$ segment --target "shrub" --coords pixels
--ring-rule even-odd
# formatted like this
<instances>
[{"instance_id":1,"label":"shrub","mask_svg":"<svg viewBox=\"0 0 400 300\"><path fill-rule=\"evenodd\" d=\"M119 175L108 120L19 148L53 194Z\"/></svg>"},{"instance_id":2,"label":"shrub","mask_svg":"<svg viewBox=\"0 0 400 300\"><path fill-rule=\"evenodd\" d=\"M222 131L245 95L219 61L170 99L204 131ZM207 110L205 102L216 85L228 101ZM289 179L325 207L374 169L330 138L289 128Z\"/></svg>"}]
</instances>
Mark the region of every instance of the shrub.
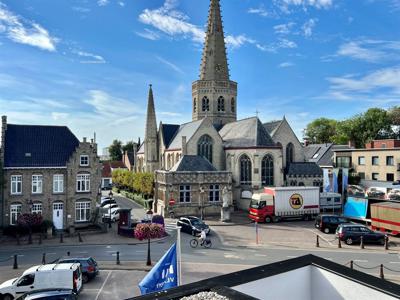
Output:
<instances>
[{"instance_id":1,"label":"shrub","mask_svg":"<svg viewBox=\"0 0 400 300\"><path fill-rule=\"evenodd\" d=\"M152 223L159 224L163 226L163 227L165 226L164 217L161 215L153 215L152 219Z\"/></svg>"},{"instance_id":2,"label":"shrub","mask_svg":"<svg viewBox=\"0 0 400 300\"><path fill-rule=\"evenodd\" d=\"M136 238L140 240L149 239L160 238L165 236L165 232L164 227L159 224L149 223L151 224L144 223L140 223L142 224L138 224L135 228L134 234Z\"/></svg>"},{"instance_id":3,"label":"shrub","mask_svg":"<svg viewBox=\"0 0 400 300\"><path fill-rule=\"evenodd\" d=\"M41 225L43 221L43 219L41 215L39 214L31 214L25 213L27 214L22 214L18 217L17 224L18 226L25 227L37 227Z\"/></svg>"}]
</instances>

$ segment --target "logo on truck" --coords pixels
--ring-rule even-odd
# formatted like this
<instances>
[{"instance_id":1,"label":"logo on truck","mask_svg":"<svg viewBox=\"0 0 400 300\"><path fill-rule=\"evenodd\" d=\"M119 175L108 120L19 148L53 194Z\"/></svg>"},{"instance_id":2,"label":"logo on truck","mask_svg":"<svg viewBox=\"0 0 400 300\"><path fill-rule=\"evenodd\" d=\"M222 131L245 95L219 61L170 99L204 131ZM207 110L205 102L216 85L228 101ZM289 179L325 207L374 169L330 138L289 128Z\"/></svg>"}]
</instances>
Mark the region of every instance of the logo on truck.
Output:
<instances>
[{"instance_id":1,"label":"logo on truck","mask_svg":"<svg viewBox=\"0 0 400 300\"><path fill-rule=\"evenodd\" d=\"M303 205L303 199L301 195L299 194L294 194L290 197L289 201L290 205L293 209L300 209Z\"/></svg>"}]
</instances>

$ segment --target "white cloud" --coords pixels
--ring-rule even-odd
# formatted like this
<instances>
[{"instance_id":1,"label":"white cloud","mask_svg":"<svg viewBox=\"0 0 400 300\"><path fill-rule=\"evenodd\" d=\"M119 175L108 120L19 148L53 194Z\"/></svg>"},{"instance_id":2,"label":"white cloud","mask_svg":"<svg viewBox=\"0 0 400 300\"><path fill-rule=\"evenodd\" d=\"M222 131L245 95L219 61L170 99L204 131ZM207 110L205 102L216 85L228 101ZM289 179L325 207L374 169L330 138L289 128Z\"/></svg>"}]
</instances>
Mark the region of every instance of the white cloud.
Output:
<instances>
[{"instance_id":1,"label":"white cloud","mask_svg":"<svg viewBox=\"0 0 400 300\"><path fill-rule=\"evenodd\" d=\"M273 27L276 34L289 34L291 32L291 28L296 24L294 22L290 22L286 24L282 24L276 25Z\"/></svg>"},{"instance_id":2,"label":"white cloud","mask_svg":"<svg viewBox=\"0 0 400 300\"><path fill-rule=\"evenodd\" d=\"M97 3L99 6L105 6L109 4L109 0L98 0Z\"/></svg>"},{"instance_id":3,"label":"white cloud","mask_svg":"<svg viewBox=\"0 0 400 300\"><path fill-rule=\"evenodd\" d=\"M309 19L308 21L304 23L302 27L303 33L305 37L311 37L313 33L313 30L318 20L319 19Z\"/></svg>"},{"instance_id":4,"label":"white cloud","mask_svg":"<svg viewBox=\"0 0 400 300\"><path fill-rule=\"evenodd\" d=\"M63 119L64 119L68 118L69 114L67 113L56 112L52 112L51 115L52 119L56 121Z\"/></svg>"},{"instance_id":5,"label":"white cloud","mask_svg":"<svg viewBox=\"0 0 400 300\"><path fill-rule=\"evenodd\" d=\"M280 39L279 39L277 44L277 48L297 48L297 44L294 42L287 39L282 38Z\"/></svg>"},{"instance_id":6,"label":"white cloud","mask_svg":"<svg viewBox=\"0 0 400 300\"><path fill-rule=\"evenodd\" d=\"M291 5L295 6L299 6L308 7L306 6L314 7L318 9L326 9L330 8L333 4L333 0L281 0L281 2L285 5L289 6Z\"/></svg>"},{"instance_id":7,"label":"white cloud","mask_svg":"<svg viewBox=\"0 0 400 300\"><path fill-rule=\"evenodd\" d=\"M152 30L146 28L145 27L144 32L136 32L136 36L137 35L144 38L151 40L158 40L160 37L160 35L156 32Z\"/></svg>"},{"instance_id":8,"label":"white cloud","mask_svg":"<svg viewBox=\"0 0 400 300\"><path fill-rule=\"evenodd\" d=\"M101 64L106 63L105 59L102 56L93 54L88 52L80 51L75 51L74 49L73 53L77 54L78 56L82 58L82 60L80 60L80 63L89 64Z\"/></svg>"},{"instance_id":9,"label":"white cloud","mask_svg":"<svg viewBox=\"0 0 400 300\"><path fill-rule=\"evenodd\" d=\"M0 33L5 33L7 37L11 40L15 42L32 46L45 50L53 52L56 51L56 45L57 39L51 36L47 30L40 25L31 21L26 20L8 10L6 6L0 2L0 26L1 28Z\"/></svg>"},{"instance_id":10,"label":"white cloud","mask_svg":"<svg viewBox=\"0 0 400 300\"><path fill-rule=\"evenodd\" d=\"M159 56L156 56L157 59L161 62L169 67L175 71L182 74L184 73L181 68L180 68L171 62Z\"/></svg>"},{"instance_id":11,"label":"white cloud","mask_svg":"<svg viewBox=\"0 0 400 300\"><path fill-rule=\"evenodd\" d=\"M365 75L356 75L352 74L339 77L332 77L326 78L330 84L330 87L327 93L319 98L327 99L328 98L343 101L359 101L373 103L375 105L394 104L398 104L400 96L400 66L385 68L371 72Z\"/></svg>"},{"instance_id":12,"label":"white cloud","mask_svg":"<svg viewBox=\"0 0 400 300\"><path fill-rule=\"evenodd\" d=\"M278 65L279 68L287 68L295 65L291 62L284 62Z\"/></svg>"},{"instance_id":13,"label":"white cloud","mask_svg":"<svg viewBox=\"0 0 400 300\"><path fill-rule=\"evenodd\" d=\"M73 10L81 13L89 13L91 10L89 8L80 6L76 6L72 7Z\"/></svg>"},{"instance_id":14,"label":"white cloud","mask_svg":"<svg viewBox=\"0 0 400 300\"><path fill-rule=\"evenodd\" d=\"M249 8L247 12L251 14L255 14L259 15L263 17L265 17L269 16L269 14L267 10L265 8L263 4L262 4L257 8Z\"/></svg>"},{"instance_id":15,"label":"white cloud","mask_svg":"<svg viewBox=\"0 0 400 300\"><path fill-rule=\"evenodd\" d=\"M346 42L340 46L337 52L337 56L342 56L349 57L355 59L369 62L374 63L378 63L390 60L398 60L400 57L400 41L395 41L373 40L364 39L364 40Z\"/></svg>"},{"instance_id":16,"label":"white cloud","mask_svg":"<svg viewBox=\"0 0 400 300\"><path fill-rule=\"evenodd\" d=\"M160 112L159 115L170 117L181 117L182 115L181 113L171 112Z\"/></svg>"},{"instance_id":17,"label":"white cloud","mask_svg":"<svg viewBox=\"0 0 400 300\"><path fill-rule=\"evenodd\" d=\"M175 9L177 2L176 0L166 0L162 7L153 10L145 9L139 16L139 21L147 25L151 25L160 31L172 37L179 37L188 38L197 43L203 43L205 38L205 33L203 29L189 22L189 17L183 13ZM228 47L237 48L246 43L256 44L256 41L242 34L237 36L227 35L225 39ZM144 33L136 33L144 38L154 39L158 38L152 33L147 31Z\"/></svg>"},{"instance_id":18,"label":"white cloud","mask_svg":"<svg viewBox=\"0 0 400 300\"><path fill-rule=\"evenodd\" d=\"M122 7L124 7L125 6L125 2L121 1L119 1L118 4Z\"/></svg>"}]
</instances>

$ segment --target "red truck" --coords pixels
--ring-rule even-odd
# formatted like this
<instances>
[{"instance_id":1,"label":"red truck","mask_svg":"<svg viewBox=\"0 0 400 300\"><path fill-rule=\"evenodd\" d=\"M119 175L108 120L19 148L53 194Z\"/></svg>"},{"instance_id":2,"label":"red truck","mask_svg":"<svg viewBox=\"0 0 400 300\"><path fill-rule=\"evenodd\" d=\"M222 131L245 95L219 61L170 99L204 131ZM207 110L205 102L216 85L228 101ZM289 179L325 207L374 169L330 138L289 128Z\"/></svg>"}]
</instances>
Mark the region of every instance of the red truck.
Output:
<instances>
[{"instance_id":1,"label":"red truck","mask_svg":"<svg viewBox=\"0 0 400 300\"><path fill-rule=\"evenodd\" d=\"M249 211L249 218L257 222L267 222L265 223L277 222L282 219L297 218L301 218L305 220L309 220L319 214L319 187L277 187L275 188L266 188L260 193L253 194L250 204Z\"/></svg>"}]
</instances>

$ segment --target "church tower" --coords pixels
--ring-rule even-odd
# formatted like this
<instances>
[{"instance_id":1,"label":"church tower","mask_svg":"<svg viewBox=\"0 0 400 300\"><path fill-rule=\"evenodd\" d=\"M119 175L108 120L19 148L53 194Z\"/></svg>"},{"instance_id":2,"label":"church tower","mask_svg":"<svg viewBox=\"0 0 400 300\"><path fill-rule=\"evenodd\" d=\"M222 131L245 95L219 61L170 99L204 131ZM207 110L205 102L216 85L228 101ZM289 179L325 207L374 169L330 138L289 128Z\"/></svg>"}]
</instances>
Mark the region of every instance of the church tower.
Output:
<instances>
[{"instance_id":1,"label":"church tower","mask_svg":"<svg viewBox=\"0 0 400 300\"><path fill-rule=\"evenodd\" d=\"M144 152L144 162L143 167L146 172L153 172L158 169L158 145L156 117L152 87L150 83L148 98L147 111L146 125L145 129Z\"/></svg>"},{"instance_id":2,"label":"church tower","mask_svg":"<svg viewBox=\"0 0 400 300\"><path fill-rule=\"evenodd\" d=\"M200 79L192 83L192 100L193 106L192 115L193 121L206 117L210 118L214 125L219 128L226 124L237 120L237 83L230 80L223 29L219 0L211 0L210 4L206 35L201 64Z\"/></svg>"}]
</instances>

